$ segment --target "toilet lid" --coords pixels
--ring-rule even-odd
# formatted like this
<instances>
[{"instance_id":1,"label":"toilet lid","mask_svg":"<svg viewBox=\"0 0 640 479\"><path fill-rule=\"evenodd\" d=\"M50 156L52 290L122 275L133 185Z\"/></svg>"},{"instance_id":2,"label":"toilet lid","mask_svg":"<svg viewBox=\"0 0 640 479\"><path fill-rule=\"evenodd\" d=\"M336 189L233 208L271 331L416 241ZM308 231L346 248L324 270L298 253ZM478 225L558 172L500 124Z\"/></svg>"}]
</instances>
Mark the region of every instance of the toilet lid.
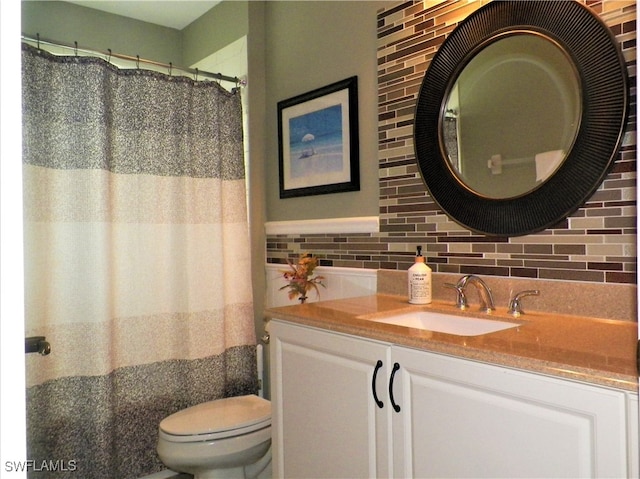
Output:
<instances>
[{"instance_id":1,"label":"toilet lid","mask_svg":"<svg viewBox=\"0 0 640 479\"><path fill-rule=\"evenodd\" d=\"M187 408L171 415L160 422L160 430L167 434L175 436L185 436L208 435L215 432L217 437L242 434L268 426L271 422L271 405L269 401L254 395L232 397L211 401Z\"/></svg>"}]
</instances>

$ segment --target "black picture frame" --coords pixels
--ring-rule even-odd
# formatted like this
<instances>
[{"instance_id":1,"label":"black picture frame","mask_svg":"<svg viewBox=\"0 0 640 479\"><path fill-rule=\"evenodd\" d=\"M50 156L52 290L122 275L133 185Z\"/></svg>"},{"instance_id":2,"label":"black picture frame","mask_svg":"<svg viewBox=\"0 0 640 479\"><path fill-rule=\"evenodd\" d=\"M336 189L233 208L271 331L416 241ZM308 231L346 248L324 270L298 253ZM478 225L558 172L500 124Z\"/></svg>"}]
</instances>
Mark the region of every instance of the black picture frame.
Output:
<instances>
[{"instance_id":1,"label":"black picture frame","mask_svg":"<svg viewBox=\"0 0 640 479\"><path fill-rule=\"evenodd\" d=\"M359 163L359 139L357 77L355 76L279 102L277 106L278 119L279 175L280 198L287 198L353 191L360 190Z\"/></svg>"}]
</instances>

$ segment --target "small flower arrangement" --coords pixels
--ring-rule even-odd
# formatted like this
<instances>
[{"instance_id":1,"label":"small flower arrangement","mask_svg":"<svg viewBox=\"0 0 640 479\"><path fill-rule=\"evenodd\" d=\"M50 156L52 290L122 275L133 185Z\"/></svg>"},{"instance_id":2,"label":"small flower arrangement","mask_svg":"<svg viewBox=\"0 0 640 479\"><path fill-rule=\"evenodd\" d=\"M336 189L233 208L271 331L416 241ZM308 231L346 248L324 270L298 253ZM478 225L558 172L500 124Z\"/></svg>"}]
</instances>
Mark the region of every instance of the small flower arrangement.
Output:
<instances>
[{"instance_id":1,"label":"small flower arrangement","mask_svg":"<svg viewBox=\"0 0 640 479\"><path fill-rule=\"evenodd\" d=\"M307 298L307 294L311 289L315 289L317 295L319 296L318 285L325 286L322 282L323 276L313 276L315 268L318 266L318 259L307 253L301 255L296 265L289 260L287 260L290 269L282 270L284 279L289 283L279 289L281 290L289 288L288 296L290 300L297 296L301 303L305 302Z\"/></svg>"}]
</instances>

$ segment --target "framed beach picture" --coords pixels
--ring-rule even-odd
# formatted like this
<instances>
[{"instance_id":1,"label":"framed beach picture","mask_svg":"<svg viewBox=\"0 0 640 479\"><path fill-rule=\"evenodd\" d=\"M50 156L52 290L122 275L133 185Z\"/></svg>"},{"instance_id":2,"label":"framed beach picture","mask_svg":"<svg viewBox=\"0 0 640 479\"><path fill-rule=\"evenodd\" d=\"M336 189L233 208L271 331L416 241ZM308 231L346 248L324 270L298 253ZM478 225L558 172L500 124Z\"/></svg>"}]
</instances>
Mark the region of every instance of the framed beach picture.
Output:
<instances>
[{"instance_id":1,"label":"framed beach picture","mask_svg":"<svg viewBox=\"0 0 640 479\"><path fill-rule=\"evenodd\" d=\"M352 77L341 81L278 103L278 121L280 198L285 198L360 190L359 167L358 111L357 84L357 77Z\"/></svg>"}]
</instances>

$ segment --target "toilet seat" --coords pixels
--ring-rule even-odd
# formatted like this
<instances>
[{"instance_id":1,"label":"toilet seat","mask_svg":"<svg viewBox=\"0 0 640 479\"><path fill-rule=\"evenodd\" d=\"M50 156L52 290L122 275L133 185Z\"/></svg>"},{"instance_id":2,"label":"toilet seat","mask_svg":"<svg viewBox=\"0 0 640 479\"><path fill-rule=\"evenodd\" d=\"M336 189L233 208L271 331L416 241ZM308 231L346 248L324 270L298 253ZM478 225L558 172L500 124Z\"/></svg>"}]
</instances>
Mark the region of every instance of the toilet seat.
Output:
<instances>
[{"instance_id":1,"label":"toilet seat","mask_svg":"<svg viewBox=\"0 0 640 479\"><path fill-rule=\"evenodd\" d=\"M263 429L271 426L271 405L269 401L254 395L227 398L206 402L177 412L162 420L159 426L159 435L165 440L172 442L195 442L215 440L239 436Z\"/></svg>"}]
</instances>

